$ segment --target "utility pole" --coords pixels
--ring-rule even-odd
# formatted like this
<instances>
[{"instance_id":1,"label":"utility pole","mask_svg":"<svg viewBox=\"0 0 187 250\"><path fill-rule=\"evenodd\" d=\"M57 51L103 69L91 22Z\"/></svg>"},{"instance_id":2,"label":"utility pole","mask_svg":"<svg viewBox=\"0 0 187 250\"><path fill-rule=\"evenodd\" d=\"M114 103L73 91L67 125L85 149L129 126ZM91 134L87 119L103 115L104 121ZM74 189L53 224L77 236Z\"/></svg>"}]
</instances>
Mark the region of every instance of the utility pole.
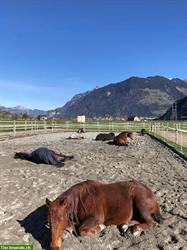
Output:
<instances>
[{"instance_id":1,"label":"utility pole","mask_svg":"<svg viewBox=\"0 0 187 250\"><path fill-rule=\"evenodd\" d=\"M177 102L174 102L172 106L172 112L171 119L176 121L178 119L177 110Z\"/></svg>"}]
</instances>

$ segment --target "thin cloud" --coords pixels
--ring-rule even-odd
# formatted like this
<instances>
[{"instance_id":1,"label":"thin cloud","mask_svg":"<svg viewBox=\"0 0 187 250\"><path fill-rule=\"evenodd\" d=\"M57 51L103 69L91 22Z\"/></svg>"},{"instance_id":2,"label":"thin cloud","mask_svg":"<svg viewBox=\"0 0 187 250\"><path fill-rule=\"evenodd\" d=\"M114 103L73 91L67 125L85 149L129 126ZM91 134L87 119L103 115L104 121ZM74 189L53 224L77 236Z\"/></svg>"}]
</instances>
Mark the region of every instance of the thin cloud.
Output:
<instances>
[{"instance_id":1,"label":"thin cloud","mask_svg":"<svg viewBox=\"0 0 187 250\"><path fill-rule=\"evenodd\" d=\"M18 91L22 91L26 92L29 91L35 92L47 91L61 91L68 90L68 87L70 86L65 86L65 83L61 85L51 85L37 84L23 83L25 82L8 81L0 80L0 85L1 89L14 91L14 90ZM69 80L70 82L70 79Z\"/></svg>"},{"instance_id":2,"label":"thin cloud","mask_svg":"<svg viewBox=\"0 0 187 250\"><path fill-rule=\"evenodd\" d=\"M34 84L22 82L5 80L0 80L0 105L10 107L20 105L32 108L44 109L45 110L56 108L64 105L68 101L76 94L80 92L80 79L77 85L75 90L75 83L77 78L72 77L68 79L64 77L63 83L57 85L48 83L47 85L34 83Z\"/></svg>"}]
</instances>

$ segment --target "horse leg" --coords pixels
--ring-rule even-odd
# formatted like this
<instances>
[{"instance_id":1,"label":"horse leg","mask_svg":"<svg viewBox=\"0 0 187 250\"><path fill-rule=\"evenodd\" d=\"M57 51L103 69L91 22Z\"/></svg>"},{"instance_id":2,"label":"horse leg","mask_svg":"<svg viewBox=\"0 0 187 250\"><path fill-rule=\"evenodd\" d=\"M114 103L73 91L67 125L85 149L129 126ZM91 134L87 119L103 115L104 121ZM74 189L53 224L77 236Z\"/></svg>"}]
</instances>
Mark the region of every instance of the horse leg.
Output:
<instances>
[{"instance_id":1,"label":"horse leg","mask_svg":"<svg viewBox=\"0 0 187 250\"><path fill-rule=\"evenodd\" d=\"M94 227L89 229L86 234L87 236L91 236L96 234L104 230L106 227L104 224L99 224L101 225L98 225Z\"/></svg>"},{"instance_id":2,"label":"horse leg","mask_svg":"<svg viewBox=\"0 0 187 250\"><path fill-rule=\"evenodd\" d=\"M141 234L141 232L154 226L155 224L155 222L154 222L152 217L149 211L147 210L149 209L142 210L144 209L140 209L140 213L143 218L146 221L143 223L135 224L134 228L133 226L133 230L132 232L134 236L137 236Z\"/></svg>"},{"instance_id":3,"label":"horse leg","mask_svg":"<svg viewBox=\"0 0 187 250\"><path fill-rule=\"evenodd\" d=\"M88 218L88 220L87 218L79 228L78 230L81 237L82 236L89 236L94 235L99 232L103 230L106 227L102 224L96 225L95 222L94 218Z\"/></svg>"},{"instance_id":4,"label":"horse leg","mask_svg":"<svg viewBox=\"0 0 187 250\"><path fill-rule=\"evenodd\" d=\"M127 223L121 225L121 229L123 232L122 231L123 234L127 231L129 227L140 224L141 223L135 220L132 220Z\"/></svg>"}]
</instances>

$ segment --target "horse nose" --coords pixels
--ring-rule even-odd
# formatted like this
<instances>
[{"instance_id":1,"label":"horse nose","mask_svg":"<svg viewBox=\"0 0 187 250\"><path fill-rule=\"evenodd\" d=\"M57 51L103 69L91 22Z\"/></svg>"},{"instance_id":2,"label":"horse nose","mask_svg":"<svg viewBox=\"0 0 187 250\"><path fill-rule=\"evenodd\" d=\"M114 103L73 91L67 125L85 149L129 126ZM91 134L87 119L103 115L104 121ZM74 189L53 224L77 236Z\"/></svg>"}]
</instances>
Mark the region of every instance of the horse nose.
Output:
<instances>
[{"instance_id":1,"label":"horse nose","mask_svg":"<svg viewBox=\"0 0 187 250\"><path fill-rule=\"evenodd\" d=\"M51 250L59 250L61 246L61 240L60 240L56 242L51 242L50 247Z\"/></svg>"}]
</instances>

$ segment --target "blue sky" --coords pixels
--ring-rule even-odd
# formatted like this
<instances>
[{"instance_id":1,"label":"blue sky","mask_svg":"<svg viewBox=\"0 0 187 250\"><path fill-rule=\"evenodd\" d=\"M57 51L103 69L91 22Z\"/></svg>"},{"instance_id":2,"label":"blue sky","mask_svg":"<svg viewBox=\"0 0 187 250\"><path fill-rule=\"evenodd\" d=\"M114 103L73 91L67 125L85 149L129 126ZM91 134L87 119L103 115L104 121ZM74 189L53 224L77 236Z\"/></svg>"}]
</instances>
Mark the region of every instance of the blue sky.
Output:
<instances>
[{"instance_id":1,"label":"blue sky","mask_svg":"<svg viewBox=\"0 0 187 250\"><path fill-rule=\"evenodd\" d=\"M11 106L19 105L46 110L62 106L75 94L114 82L121 81L131 76L142 76L159 75L171 77L187 78L187 0L181 0L26 0L0 0L0 105Z\"/></svg>"}]
</instances>

